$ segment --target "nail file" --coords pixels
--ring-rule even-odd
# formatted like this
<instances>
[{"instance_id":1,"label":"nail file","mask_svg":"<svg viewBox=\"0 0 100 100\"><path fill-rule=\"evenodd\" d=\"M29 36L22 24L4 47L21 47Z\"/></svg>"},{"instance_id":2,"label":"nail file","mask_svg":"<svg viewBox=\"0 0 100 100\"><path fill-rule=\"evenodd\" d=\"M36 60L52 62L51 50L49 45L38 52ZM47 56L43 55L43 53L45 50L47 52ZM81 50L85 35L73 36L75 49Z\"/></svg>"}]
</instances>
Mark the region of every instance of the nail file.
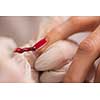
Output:
<instances>
[{"instance_id":1,"label":"nail file","mask_svg":"<svg viewBox=\"0 0 100 100\"><path fill-rule=\"evenodd\" d=\"M31 51L35 51L47 43L47 39L45 38L42 39L35 44L35 45L31 47L21 48L16 48L14 52L19 53L21 53Z\"/></svg>"}]
</instances>

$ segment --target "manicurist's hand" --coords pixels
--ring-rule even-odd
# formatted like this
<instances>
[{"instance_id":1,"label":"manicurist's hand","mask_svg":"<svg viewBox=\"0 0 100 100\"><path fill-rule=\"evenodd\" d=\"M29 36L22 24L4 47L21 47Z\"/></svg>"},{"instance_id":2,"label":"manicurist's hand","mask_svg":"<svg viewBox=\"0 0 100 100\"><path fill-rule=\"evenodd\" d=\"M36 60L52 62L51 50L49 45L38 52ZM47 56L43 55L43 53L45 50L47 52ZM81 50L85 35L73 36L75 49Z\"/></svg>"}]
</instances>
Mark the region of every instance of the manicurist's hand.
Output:
<instances>
[{"instance_id":1,"label":"manicurist's hand","mask_svg":"<svg viewBox=\"0 0 100 100\"><path fill-rule=\"evenodd\" d=\"M55 42L59 40L63 40L70 36L71 35L77 33L77 32L90 31L91 33L86 39L81 42L77 51L74 58L72 63L70 67L65 76L64 81L65 82L84 82L90 70L93 65L94 61L99 57L100 51L100 25L99 27L100 21L100 17L96 17L97 16L93 17L70 17L68 20L61 24L57 26L48 33L47 33L46 37L48 41L47 45L45 46L41 49L40 50L41 53L45 51L47 47L48 47ZM96 73L95 82L99 82L100 80L100 65L99 65L96 71Z\"/></svg>"}]
</instances>

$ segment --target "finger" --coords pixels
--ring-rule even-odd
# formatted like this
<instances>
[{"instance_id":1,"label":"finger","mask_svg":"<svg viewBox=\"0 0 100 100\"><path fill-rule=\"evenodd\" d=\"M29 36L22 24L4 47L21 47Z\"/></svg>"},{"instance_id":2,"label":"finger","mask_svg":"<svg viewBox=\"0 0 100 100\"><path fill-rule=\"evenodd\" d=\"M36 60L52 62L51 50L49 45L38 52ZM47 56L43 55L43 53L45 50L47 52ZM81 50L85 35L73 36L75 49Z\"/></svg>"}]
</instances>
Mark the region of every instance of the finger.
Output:
<instances>
[{"instance_id":1,"label":"finger","mask_svg":"<svg viewBox=\"0 0 100 100\"><path fill-rule=\"evenodd\" d=\"M61 40L66 38L71 35L77 33L75 32L86 31L90 31L96 28L100 23L100 17L72 17L68 19L68 20L52 29L51 31L47 33L46 37L48 41L48 43L43 48L39 50L39 52L43 52L48 46L58 40Z\"/></svg>"},{"instance_id":2,"label":"finger","mask_svg":"<svg viewBox=\"0 0 100 100\"><path fill-rule=\"evenodd\" d=\"M63 66L64 65L66 64L64 63L69 63L70 59L71 61L76 52L78 47L75 43L69 41L61 40L59 41L58 41L53 44L48 48L47 49L45 52L38 57L35 63L35 69L39 71L44 71L48 70L57 69Z\"/></svg>"},{"instance_id":3,"label":"finger","mask_svg":"<svg viewBox=\"0 0 100 100\"><path fill-rule=\"evenodd\" d=\"M85 83L93 83L94 82L95 72L95 66L96 65L92 64L90 69L85 80Z\"/></svg>"},{"instance_id":4,"label":"finger","mask_svg":"<svg viewBox=\"0 0 100 100\"><path fill-rule=\"evenodd\" d=\"M69 69L67 74L65 75L64 82L83 82L87 75L91 66L91 65L98 56L99 54L99 50L100 46L99 48L100 44L99 46L100 42L100 26L81 43L77 52Z\"/></svg>"}]
</instances>

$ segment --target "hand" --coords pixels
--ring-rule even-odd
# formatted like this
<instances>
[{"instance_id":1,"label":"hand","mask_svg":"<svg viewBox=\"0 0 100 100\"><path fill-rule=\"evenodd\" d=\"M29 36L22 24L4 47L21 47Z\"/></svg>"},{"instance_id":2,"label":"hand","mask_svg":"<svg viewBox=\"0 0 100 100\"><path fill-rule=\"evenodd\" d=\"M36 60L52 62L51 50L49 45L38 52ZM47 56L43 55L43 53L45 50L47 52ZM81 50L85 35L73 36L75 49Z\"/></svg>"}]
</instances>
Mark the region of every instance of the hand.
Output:
<instances>
[{"instance_id":1,"label":"hand","mask_svg":"<svg viewBox=\"0 0 100 100\"><path fill-rule=\"evenodd\" d=\"M47 33L45 37L48 39L48 42L46 46L45 46L40 50L39 51L40 53L44 52L47 47L48 47L53 43L59 40L63 40L76 33L84 31L91 31L91 33L94 29L95 31L95 29L100 23L100 17L70 17L66 22L65 20L62 24L60 21L60 25L58 22L58 26L57 24L52 30Z\"/></svg>"},{"instance_id":2,"label":"hand","mask_svg":"<svg viewBox=\"0 0 100 100\"><path fill-rule=\"evenodd\" d=\"M65 77L64 81L67 82L84 82L85 79L88 74L88 73L91 68L92 66L93 68L93 64L98 57L99 59L100 49L100 45L99 47L100 41L100 33L99 35L100 29L100 25L95 29L96 30L92 32L85 40L81 42L77 52L71 65ZM95 77L94 82L100 82L100 77L99 79L100 75L100 65L98 65L98 68L97 68Z\"/></svg>"},{"instance_id":3,"label":"hand","mask_svg":"<svg viewBox=\"0 0 100 100\"><path fill-rule=\"evenodd\" d=\"M99 47L100 49L99 45L100 40L99 36L100 26L99 27L100 21L100 17L73 17L69 18L69 20L60 25L59 25L47 34L46 36L48 40L48 44L42 49L41 48L40 52L44 52L48 46L49 46L56 41L64 39L77 32L87 31L91 31L92 33L83 41L81 43L78 50L70 67L68 71L65 76L64 81L65 82L84 82L89 72L89 71L93 65L94 61L99 57ZM98 68L96 71L96 73L95 82L99 82L100 80L99 78L100 74L100 64Z\"/></svg>"}]
</instances>

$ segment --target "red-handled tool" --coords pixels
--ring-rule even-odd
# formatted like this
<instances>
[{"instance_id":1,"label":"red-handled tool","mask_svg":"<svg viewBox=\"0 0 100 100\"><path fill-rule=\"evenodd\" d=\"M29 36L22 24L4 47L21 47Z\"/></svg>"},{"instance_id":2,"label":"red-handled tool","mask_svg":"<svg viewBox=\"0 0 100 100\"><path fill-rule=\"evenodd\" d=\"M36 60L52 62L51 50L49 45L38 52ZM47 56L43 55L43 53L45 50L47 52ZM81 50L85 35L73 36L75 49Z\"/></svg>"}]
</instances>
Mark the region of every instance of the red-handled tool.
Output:
<instances>
[{"instance_id":1,"label":"red-handled tool","mask_svg":"<svg viewBox=\"0 0 100 100\"><path fill-rule=\"evenodd\" d=\"M32 47L20 48L15 48L17 49L13 52L20 53L31 51L35 51L39 48L46 44L47 43L47 39L45 38L42 39L33 46Z\"/></svg>"}]
</instances>

